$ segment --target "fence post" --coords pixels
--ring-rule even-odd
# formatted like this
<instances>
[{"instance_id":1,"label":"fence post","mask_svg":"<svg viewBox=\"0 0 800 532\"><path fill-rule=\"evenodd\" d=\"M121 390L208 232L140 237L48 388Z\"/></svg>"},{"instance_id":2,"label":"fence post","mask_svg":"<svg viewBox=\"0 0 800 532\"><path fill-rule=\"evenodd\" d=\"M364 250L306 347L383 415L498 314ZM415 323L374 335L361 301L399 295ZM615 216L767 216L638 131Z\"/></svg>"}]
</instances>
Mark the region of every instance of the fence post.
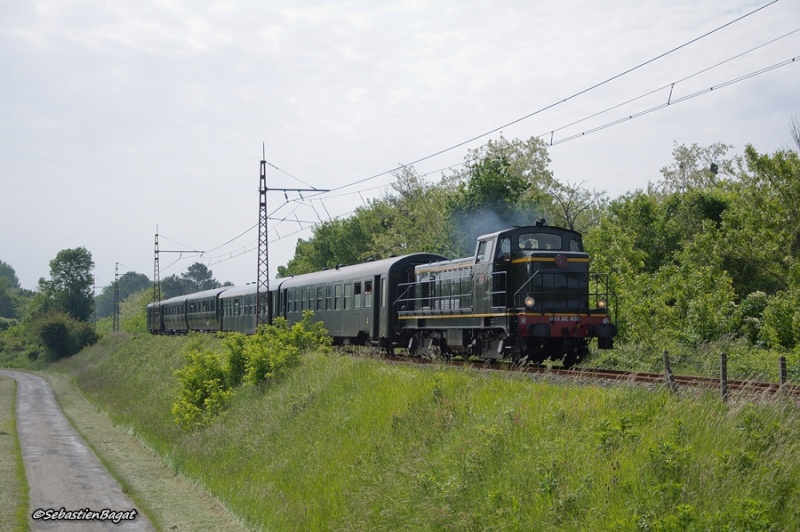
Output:
<instances>
[{"instance_id":1,"label":"fence post","mask_svg":"<svg viewBox=\"0 0 800 532\"><path fill-rule=\"evenodd\" d=\"M721 397L723 402L727 402L728 398L728 386L727 363L727 353L721 353L720 358L720 387Z\"/></svg>"},{"instance_id":2,"label":"fence post","mask_svg":"<svg viewBox=\"0 0 800 532\"><path fill-rule=\"evenodd\" d=\"M785 356L780 356L779 360L780 378L780 385L782 389L786 383L788 379L787 369L786 358Z\"/></svg>"},{"instance_id":3,"label":"fence post","mask_svg":"<svg viewBox=\"0 0 800 532\"><path fill-rule=\"evenodd\" d=\"M665 370L666 382L671 392L677 392L677 385L674 378L671 368L669 356L667 349L663 353L663 359Z\"/></svg>"}]
</instances>

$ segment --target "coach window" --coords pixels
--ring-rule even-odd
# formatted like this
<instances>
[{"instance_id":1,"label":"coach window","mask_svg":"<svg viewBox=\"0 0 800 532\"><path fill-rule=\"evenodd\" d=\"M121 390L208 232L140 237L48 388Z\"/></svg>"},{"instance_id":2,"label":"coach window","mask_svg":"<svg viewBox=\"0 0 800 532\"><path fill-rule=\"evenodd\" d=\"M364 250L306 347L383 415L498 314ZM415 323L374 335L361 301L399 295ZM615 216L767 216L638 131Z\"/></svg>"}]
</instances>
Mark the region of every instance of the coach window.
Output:
<instances>
[{"instance_id":1,"label":"coach window","mask_svg":"<svg viewBox=\"0 0 800 532\"><path fill-rule=\"evenodd\" d=\"M331 285L327 285L325 288L326 293L325 310L331 310L333 309L333 305L332 301L333 297L333 288Z\"/></svg>"},{"instance_id":2,"label":"coach window","mask_svg":"<svg viewBox=\"0 0 800 532\"><path fill-rule=\"evenodd\" d=\"M303 288L301 294L301 311L305 310L306 308L306 303L308 295L308 290L307 288Z\"/></svg>"},{"instance_id":3,"label":"coach window","mask_svg":"<svg viewBox=\"0 0 800 532\"><path fill-rule=\"evenodd\" d=\"M344 285L344 304L343 309L346 310L351 307L350 302L352 295L352 285L348 283L348 284Z\"/></svg>"},{"instance_id":4,"label":"coach window","mask_svg":"<svg viewBox=\"0 0 800 532\"><path fill-rule=\"evenodd\" d=\"M290 313L294 311L293 304L294 306L294 290L288 290L287 299L287 309Z\"/></svg>"},{"instance_id":5,"label":"coach window","mask_svg":"<svg viewBox=\"0 0 800 532\"><path fill-rule=\"evenodd\" d=\"M343 289L342 291L343 284L335 284L335 291L334 310L340 310L342 307L342 297Z\"/></svg>"},{"instance_id":6,"label":"coach window","mask_svg":"<svg viewBox=\"0 0 800 532\"><path fill-rule=\"evenodd\" d=\"M353 308L358 310L361 306L361 290L362 286L361 282L354 282L353 287L354 285L354 295Z\"/></svg>"},{"instance_id":7,"label":"coach window","mask_svg":"<svg viewBox=\"0 0 800 532\"><path fill-rule=\"evenodd\" d=\"M384 307L386 304L387 298L386 289L386 279L382 277L380 281L381 285L380 294L380 299L379 303L378 303L380 307Z\"/></svg>"},{"instance_id":8,"label":"coach window","mask_svg":"<svg viewBox=\"0 0 800 532\"><path fill-rule=\"evenodd\" d=\"M372 308L373 298L372 281L364 281L364 304L365 308Z\"/></svg>"}]
</instances>

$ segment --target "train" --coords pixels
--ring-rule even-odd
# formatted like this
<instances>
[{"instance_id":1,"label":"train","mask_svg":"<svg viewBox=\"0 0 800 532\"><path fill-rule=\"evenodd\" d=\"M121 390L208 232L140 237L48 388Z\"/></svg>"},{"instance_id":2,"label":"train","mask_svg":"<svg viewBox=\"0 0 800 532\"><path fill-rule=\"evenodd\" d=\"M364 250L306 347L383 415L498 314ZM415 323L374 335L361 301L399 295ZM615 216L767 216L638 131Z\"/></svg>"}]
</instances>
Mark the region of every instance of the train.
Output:
<instances>
[{"instance_id":1,"label":"train","mask_svg":"<svg viewBox=\"0 0 800 532\"><path fill-rule=\"evenodd\" d=\"M301 320L305 311L313 311L313 320L322 321L336 345L370 345L387 351L404 350L412 356L476 357L488 361L504 360L540 364L548 360L559 361L567 369L587 358L591 341L596 339L598 349L612 349L617 331L611 312L618 307L607 275L589 271L589 254L585 252L580 232L549 225L543 219L530 226L515 226L478 237L473 256L455 259L429 253L415 253L351 265L342 265L316 272L273 280L260 312L271 321L281 316L291 324ZM150 303L147 308L148 330L154 334L182 334L190 331L255 333L257 328L257 285L222 287Z\"/></svg>"}]
</instances>

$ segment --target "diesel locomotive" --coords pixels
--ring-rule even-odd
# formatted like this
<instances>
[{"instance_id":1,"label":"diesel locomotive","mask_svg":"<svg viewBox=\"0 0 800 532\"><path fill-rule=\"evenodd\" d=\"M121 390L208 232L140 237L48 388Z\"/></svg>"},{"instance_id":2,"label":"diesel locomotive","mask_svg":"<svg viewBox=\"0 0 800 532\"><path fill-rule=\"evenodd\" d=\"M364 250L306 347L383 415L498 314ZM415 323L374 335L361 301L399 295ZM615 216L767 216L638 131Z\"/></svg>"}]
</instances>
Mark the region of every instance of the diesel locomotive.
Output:
<instances>
[{"instance_id":1,"label":"diesel locomotive","mask_svg":"<svg viewBox=\"0 0 800 532\"><path fill-rule=\"evenodd\" d=\"M306 310L314 311L314 319L323 323L337 345L372 345L386 350L405 349L412 355L474 356L486 360L507 360L537 363L560 359L564 367L572 367L588 354L590 341L596 338L599 349L611 349L617 332L609 309L616 308L606 275L589 272L589 255L584 251L581 233L548 225L542 219L532 226L517 226L478 237L473 256L451 260L436 254L417 253L273 280L264 314L271 318L284 317L290 324L300 320ZM227 287L177 297L148 305L148 329L153 333L184 333L188 331L235 331L251 334L256 330L256 285Z\"/></svg>"}]
</instances>

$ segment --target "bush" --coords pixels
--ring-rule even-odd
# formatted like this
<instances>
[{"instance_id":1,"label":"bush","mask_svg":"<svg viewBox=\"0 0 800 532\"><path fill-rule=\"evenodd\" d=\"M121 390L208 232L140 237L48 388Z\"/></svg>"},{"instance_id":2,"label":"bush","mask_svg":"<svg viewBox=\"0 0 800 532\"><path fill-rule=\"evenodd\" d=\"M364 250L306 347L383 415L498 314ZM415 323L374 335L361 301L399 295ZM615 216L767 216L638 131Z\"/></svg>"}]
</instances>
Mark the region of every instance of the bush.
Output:
<instances>
[{"instance_id":1,"label":"bush","mask_svg":"<svg viewBox=\"0 0 800 532\"><path fill-rule=\"evenodd\" d=\"M37 337L46 350L50 360L54 361L74 355L87 346L97 342L98 336L91 323L76 320L65 313L52 313L39 318L34 327Z\"/></svg>"},{"instance_id":2,"label":"bush","mask_svg":"<svg viewBox=\"0 0 800 532\"><path fill-rule=\"evenodd\" d=\"M226 334L223 341L225 352L221 355L202 347L201 342L191 342L185 354L187 364L175 373L181 385L178 400L173 406L172 411L176 423L184 429L207 425L226 408L233 394L234 389L244 382L253 385L259 385L284 374L299 363L301 353L313 348L328 350L332 342L322 323L312 323L313 312L306 311L303 320L290 327L285 319L278 318L273 325L260 326L255 335L247 336L237 333Z\"/></svg>"}]
</instances>

